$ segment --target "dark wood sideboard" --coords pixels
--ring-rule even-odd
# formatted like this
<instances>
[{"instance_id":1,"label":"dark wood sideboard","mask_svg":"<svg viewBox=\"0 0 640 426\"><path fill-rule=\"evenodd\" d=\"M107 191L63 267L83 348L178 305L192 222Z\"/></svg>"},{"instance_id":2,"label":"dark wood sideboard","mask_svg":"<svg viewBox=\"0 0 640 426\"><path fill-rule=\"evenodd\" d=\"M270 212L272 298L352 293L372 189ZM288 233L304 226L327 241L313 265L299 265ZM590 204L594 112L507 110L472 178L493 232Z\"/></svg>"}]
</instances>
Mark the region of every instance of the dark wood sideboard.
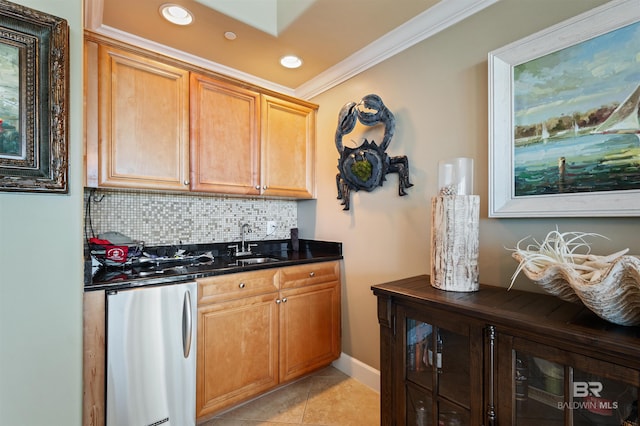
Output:
<instances>
[{"instance_id":1,"label":"dark wood sideboard","mask_svg":"<svg viewBox=\"0 0 640 426\"><path fill-rule=\"evenodd\" d=\"M526 425L637 425L637 402L640 385L640 327L623 327L602 320L582 305L567 303L553 296L483 285L478 292L466 293L441 291L430 286L429 276L423 275L371 286L376 299L380 329L381 383L381 425Z\"/></svg>"}]
</instances>

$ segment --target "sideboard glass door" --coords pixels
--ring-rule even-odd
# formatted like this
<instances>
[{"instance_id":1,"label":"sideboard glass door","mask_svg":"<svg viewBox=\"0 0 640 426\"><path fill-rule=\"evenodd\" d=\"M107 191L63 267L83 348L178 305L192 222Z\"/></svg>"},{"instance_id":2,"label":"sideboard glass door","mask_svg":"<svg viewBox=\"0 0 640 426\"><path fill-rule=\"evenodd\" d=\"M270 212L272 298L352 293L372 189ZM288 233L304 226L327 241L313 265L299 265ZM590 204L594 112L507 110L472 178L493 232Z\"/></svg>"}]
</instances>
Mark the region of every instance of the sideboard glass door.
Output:
<instances>
[{"instance_id":1,"label":"sideboard glass door","mask_svg":"<svg viewBox=\"0 0 640 426\"><path fill-rule=\"evenodd\" d=\"M565 388L564 384L565 370L564 365L556 363L542 357L534 357L522 352L516 352L515 357L514 394L516 424L520 426L535 426L539 425L560 426L565 425L565 417L562 408L562 404L565 399Z\"/></svg>"},{"instance_id":2,"label":"sideboard glass door","mask_svg":"<svg viewBox=\"0 0 640 426\"><path fill-rule=\"evenodd\" d=\"M510 352L511 354L511 397L509 403L502 406L511 406L513 425L520 426L556 425L583 426L638 426L637 402L640 385L640 375L637 371L627 367L598 360L594 358L565 351L561 349L541 345L521 339L513 338ZM499 418L504 419L509 417L504 412L499 414ZM500 374L506 373L503 368Z\"/></svg>"},{"instance_id":3,"label":"sideboard glass door","mask_svg":"<svg viewBox=\"0 0 640 426\"><path fill-rule=\"evenodd\" d=\"M405 318L405 348L406 424L410 426L422 426L433 425L453 426L470 425L470 346L468 337L431 323L409 318Z\"/></svg>"},{"instance_id":4,"label":"sideboard glass door","mask_svg":"<svg viewBox=\"0 0 640 426\"><path fill-rule=\"evenodd\" d=\"M573 413L573 424L581 426L593 425L614 426L622 425L629 426L639 426L637 408L638 388L630 385L595 374L588 373L578 369L573 369L573 377L571 389L574 402L568 407Z\"/></svg>"}]
</instances>

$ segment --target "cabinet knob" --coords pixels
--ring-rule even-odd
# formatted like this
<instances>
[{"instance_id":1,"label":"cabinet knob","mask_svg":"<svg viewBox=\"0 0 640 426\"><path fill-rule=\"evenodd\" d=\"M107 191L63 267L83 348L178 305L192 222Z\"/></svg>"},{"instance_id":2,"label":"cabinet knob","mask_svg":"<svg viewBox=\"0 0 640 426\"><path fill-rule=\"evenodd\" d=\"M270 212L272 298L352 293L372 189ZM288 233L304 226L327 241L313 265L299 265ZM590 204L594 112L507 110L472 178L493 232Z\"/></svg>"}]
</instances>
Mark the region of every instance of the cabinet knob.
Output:
<instances>
[{"instance_id":1,"label":"cabinet knob","mask_svg":"<svg viewBox=\"0 0 640 426\"><path fill-rule=\"evenodd\" d=\"M287 298L283 298L282 301L284 303L288 302L287 301Z\"/></svg>"},{"instance_id":2,"label":"cabinet knob","mask_svg":"<svg viewBox=\"0 0 640 426\"><path fill-rule=\"evenodd\" d=\"M315 275L315 271L314 273L313 271L309 273L310 278L311 277L314 277Z\"/></svg>"},{"instance_id":3,"label":"cabinet knob","mask_svg":"<svg viewBox=\"0 0 640 426\"><path fill-rule=\"evenodd\" d=\"M190 180L185 180L184 183L185 186L188 186L190 182L188 181Z\"/></svg>"},{"instance_id":4,"label":"cabinet knob","mask_svg":"<svg viewBox=\"0 0 640 426\"><path fill-rule=\"evenodd\" d=\"M280 299L276 299L275 303L276 301L276 304L280 304L282 301Z\"/></svg>"},{"instance_id":5,"label":"cabinet knob","mask_svg":"<svg viewBox=\"0 0 640 426\"><path fill-rule=\"evenodd\" d=\"M256 190L260 190L260 185L256 185L255 188Z\"/></svg>"},{"instance_id":6,"label":"cabinet knob","mask_svg":"<svg viewBox=\"0 0 640 426\"><path fill-rule=\"evenodd\" d=\"M269 186L265 185L263 186L263 190L266 190L268 187Z\"/></svg>"},{"instance_id":7,"label":"cabinet knob","mask_svg":"<svg viewBox=\"0 0 640 426\"><path fill-rule=\"evenodd\" d=\"M239 283L239 288L243 289L244 287L245 289L245 284L246 283L243 282Z\"/></svg>"}]
</instances>

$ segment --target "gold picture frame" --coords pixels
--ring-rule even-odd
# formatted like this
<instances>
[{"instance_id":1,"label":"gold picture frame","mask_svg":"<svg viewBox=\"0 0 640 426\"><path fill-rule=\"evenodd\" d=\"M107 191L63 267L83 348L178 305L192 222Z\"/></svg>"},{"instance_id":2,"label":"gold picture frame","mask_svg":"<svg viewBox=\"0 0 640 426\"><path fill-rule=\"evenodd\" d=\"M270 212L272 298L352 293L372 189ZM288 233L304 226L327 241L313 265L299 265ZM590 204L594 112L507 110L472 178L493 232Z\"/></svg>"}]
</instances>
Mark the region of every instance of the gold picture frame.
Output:
<instances>
[{"instance_id":1,"label":"gold picture frame","mask_svg":"<svg viewBox=\"0 0 640 426\"><path fill-rule=\"evenodd\" d=\"M0 0L0 190L15 192L45 192L68 193L68 120L69 28L66 20L20 5Z\"/></svg>"}]
</instances>

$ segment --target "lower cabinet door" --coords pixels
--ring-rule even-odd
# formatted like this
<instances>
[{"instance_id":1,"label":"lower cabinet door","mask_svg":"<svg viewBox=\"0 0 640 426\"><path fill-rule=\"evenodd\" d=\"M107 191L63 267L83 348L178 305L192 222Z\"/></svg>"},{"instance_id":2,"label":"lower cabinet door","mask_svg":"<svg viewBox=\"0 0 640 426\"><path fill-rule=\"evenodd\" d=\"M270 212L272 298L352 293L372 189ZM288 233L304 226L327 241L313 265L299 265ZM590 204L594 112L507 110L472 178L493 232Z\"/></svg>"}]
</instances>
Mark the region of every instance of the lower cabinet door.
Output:
<instances>
[{"instance_id":1,"label":"lower cabinet door","mask_svg":"<svg viewBox=\"0 0 640 426\"><path fill-rule=\"evenodd\" d=\"M580 425L603 426L638 425L637 405L638 393L640 386L640 372L630 368L548 346L517 337L499 335L499 359L498 372L501 382L498 388L500 403L498 417L501 424L505 423L522 426L535 425Z\"/></svg>"},{"instance_id":2,"label":"lower cabinet door","mask_svg":"<svg viewBox=\"0 0 640 426\"><path fill-rule=\"evenodd\" d=\"M268 294L198 307L197 382L196 415L199 418L231 406L258 394L277 385L278 381L278 315L277 292Z\"/></svg>"},{"instance_id":3,"label":"lower cabinet door","mask_svg":"<svg viewBox=\"0 0 640 426\"><path fill-rule=\"evenodd\" d=\"M396 349L396 358L400 369L396 374L403 379L397 410L394 414L398 423L411 426L444 425L448 426L473 425L483 424L482 384L481 375L476 373L482 372L482 325L466 318L442 311L432 310L417 310L400 306L397 309L397 325L399 332L396 338L400 344Z\"/></svg>"},{"instance_id":4,"label":"lower cabinet door","mask_svg":"<svg viewBox=\"0 0 640 426\"><path fill-rule=\"evenodd\" d=\"M334 281L327 283L281 291L280 316L280 381L284 382L301 376L311 371L328 364L339 357L340 351L340 287L338 281Z\"/></svg>"}]
</instances>

